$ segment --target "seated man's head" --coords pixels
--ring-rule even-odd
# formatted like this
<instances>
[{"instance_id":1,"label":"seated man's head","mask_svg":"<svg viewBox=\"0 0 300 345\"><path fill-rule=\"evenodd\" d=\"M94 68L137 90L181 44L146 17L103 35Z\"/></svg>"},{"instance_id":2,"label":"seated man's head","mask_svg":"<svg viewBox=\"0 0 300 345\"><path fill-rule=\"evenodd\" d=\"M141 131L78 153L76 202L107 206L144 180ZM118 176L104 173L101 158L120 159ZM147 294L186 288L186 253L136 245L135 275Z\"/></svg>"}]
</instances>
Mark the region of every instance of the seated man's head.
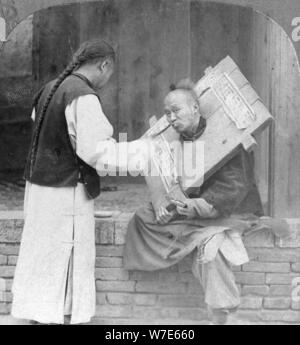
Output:
<instances>
[{"instance_id":1,"label":"seated man's head","mask_svg":"<svg viewBox=\"0 0 300 345\"><path fill-rule=\"evenodd\" d=\"M168 120L172 125L176 131L180 133L184 133L193 135L197 130L199 122L201 115L199 109L199 102L196 94L193 87L194 86L192 82L188 80L183 80L175 86L171 86L171 90L165 98L164 103L165 114Z\"/></svg>"}]
</instances>

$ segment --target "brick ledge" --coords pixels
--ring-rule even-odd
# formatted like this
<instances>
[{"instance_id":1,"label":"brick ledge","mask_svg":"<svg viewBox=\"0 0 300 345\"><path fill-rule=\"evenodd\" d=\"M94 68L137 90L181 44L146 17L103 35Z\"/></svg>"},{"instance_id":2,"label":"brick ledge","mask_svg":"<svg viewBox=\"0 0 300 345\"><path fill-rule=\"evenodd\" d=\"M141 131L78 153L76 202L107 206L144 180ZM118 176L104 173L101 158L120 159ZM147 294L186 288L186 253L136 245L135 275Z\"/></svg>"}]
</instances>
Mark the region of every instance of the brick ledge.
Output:
<instances>
[{"instance_id":1,"label":"brick ledge","mask_svg":"<svg viewBox=\"0 0 300 345\"><path fill-rule=\"evenodd\" d=\"M155 324L159 319L161 323L184 324L205 324L207 318L202 289L190 271L190 258L188 257L178 264L168 269L154 272L145 272L137 271L129 272L123 269L122 257L128 221L133 214L116 212L113 218L96 219L96 267L95 271L97 294L97 316L92 323L97 324ZM247 324L300 324L300 303L292 300L292 282L294 278L300 278L300 218L286 219L294 231L295 237L289 240L276 239L270 231L257 232L245 238L245 242L251 262L243 266L234 268L237 283L241 291L242 301L237 317ZM11 288L23 226L23 211L1 211L0 216L0 315L0 323L10 319L5 315L9 314L12 299Z\"/></svg>"}]
</instances>

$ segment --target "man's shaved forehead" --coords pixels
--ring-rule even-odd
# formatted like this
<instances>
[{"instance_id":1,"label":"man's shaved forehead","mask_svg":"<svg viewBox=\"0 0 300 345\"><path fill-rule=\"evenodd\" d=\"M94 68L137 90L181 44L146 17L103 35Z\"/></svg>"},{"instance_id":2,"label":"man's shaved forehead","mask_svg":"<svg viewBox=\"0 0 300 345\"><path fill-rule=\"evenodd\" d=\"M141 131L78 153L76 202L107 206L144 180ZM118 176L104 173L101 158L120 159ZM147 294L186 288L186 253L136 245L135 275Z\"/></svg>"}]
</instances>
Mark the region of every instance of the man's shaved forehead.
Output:
<instances>
[{"instance_id":1,"label":"man's shaved forehead","mask_svg":"<svg viewBox=\"0 0 300 345\"><path fill-rule=\"evenodd\" d=\"M172 102L173 100L180 99L184 98L184 100L192 104L196 103L194 102L198 103L198 100L196 95L194 91L193 90L181 89L176 89L172 91L168 93L168 94L165 98L165 103L168 102Z\"/></svg>"}]
</instances>

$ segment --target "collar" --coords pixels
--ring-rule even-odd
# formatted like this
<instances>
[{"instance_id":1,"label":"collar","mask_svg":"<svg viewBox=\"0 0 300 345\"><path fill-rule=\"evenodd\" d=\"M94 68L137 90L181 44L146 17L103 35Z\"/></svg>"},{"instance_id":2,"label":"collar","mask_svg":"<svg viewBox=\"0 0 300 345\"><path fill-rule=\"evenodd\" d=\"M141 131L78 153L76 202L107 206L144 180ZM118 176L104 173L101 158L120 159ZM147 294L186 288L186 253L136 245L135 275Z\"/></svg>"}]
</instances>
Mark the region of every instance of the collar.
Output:
<instances>
[{"instance_id":1,"label":"collar","mask_svg":"<svg viewBox=\"0 0 300 345\"><path fill-rule=\"evenodd\" d=\"M76 72L72 72L74 73L70 74L79 78L88 84L88 86L92 88L93 90L95 89L92 84L89 80L88 78L81 74Z\"/></svg>"},{"instance_id":2,"label":"collar","mask_svg":"<svg viewBox=\"0 0 300 345\"><path fill-rule=\"evenodd\" d=\"M207 122L205 118L201 117L200 116L199 124L197 128L196 133L191 136L186 134L187 133L181 133L181 137L183 141L194 141L198 139L204 132L206 128Z\"/></svg>"}]
</instances>

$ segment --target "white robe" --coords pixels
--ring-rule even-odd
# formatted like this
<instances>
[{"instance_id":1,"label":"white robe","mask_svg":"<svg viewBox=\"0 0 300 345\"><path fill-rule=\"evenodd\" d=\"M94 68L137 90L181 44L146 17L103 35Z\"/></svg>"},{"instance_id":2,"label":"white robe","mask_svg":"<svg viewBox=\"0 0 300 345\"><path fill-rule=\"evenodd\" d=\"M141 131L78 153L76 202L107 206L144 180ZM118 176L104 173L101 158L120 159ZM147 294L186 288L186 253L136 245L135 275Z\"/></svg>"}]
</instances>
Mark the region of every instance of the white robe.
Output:
<instances>
[{"instance_id":1,"label":"white robe","mask_svg":"<svg viewBox=\"0 0 300 345\"><path fill-rule=\"evenodd\" d=\"M79 184L75 187L52 188L26 183L24 210L25 222L22 237L21 246L13 286L13 297L12 315L17 318L34 320L43 323L63 324L64 320L64 314L72 314L71 324L88 323L95 314L95 304L96 298L94 273L95 261L95 238L94 201L87 198L83 184ZM113 129L103 112L98 98L93 95L86 95L75 100L66 108L65 112L70 140L78 156L88 164L95 168L100 164L103 153L96 151L101 143L109 141L116 146L121 146L112 140ZM66 294L66 287L69 264L72 263L71 281L68 285L68 294ZM139 140L128 144L134 148L139 146ZM67 303L71 296L71 303ZM33 110L33 118L36 116Z\"/></svg>"}]
</instances>

